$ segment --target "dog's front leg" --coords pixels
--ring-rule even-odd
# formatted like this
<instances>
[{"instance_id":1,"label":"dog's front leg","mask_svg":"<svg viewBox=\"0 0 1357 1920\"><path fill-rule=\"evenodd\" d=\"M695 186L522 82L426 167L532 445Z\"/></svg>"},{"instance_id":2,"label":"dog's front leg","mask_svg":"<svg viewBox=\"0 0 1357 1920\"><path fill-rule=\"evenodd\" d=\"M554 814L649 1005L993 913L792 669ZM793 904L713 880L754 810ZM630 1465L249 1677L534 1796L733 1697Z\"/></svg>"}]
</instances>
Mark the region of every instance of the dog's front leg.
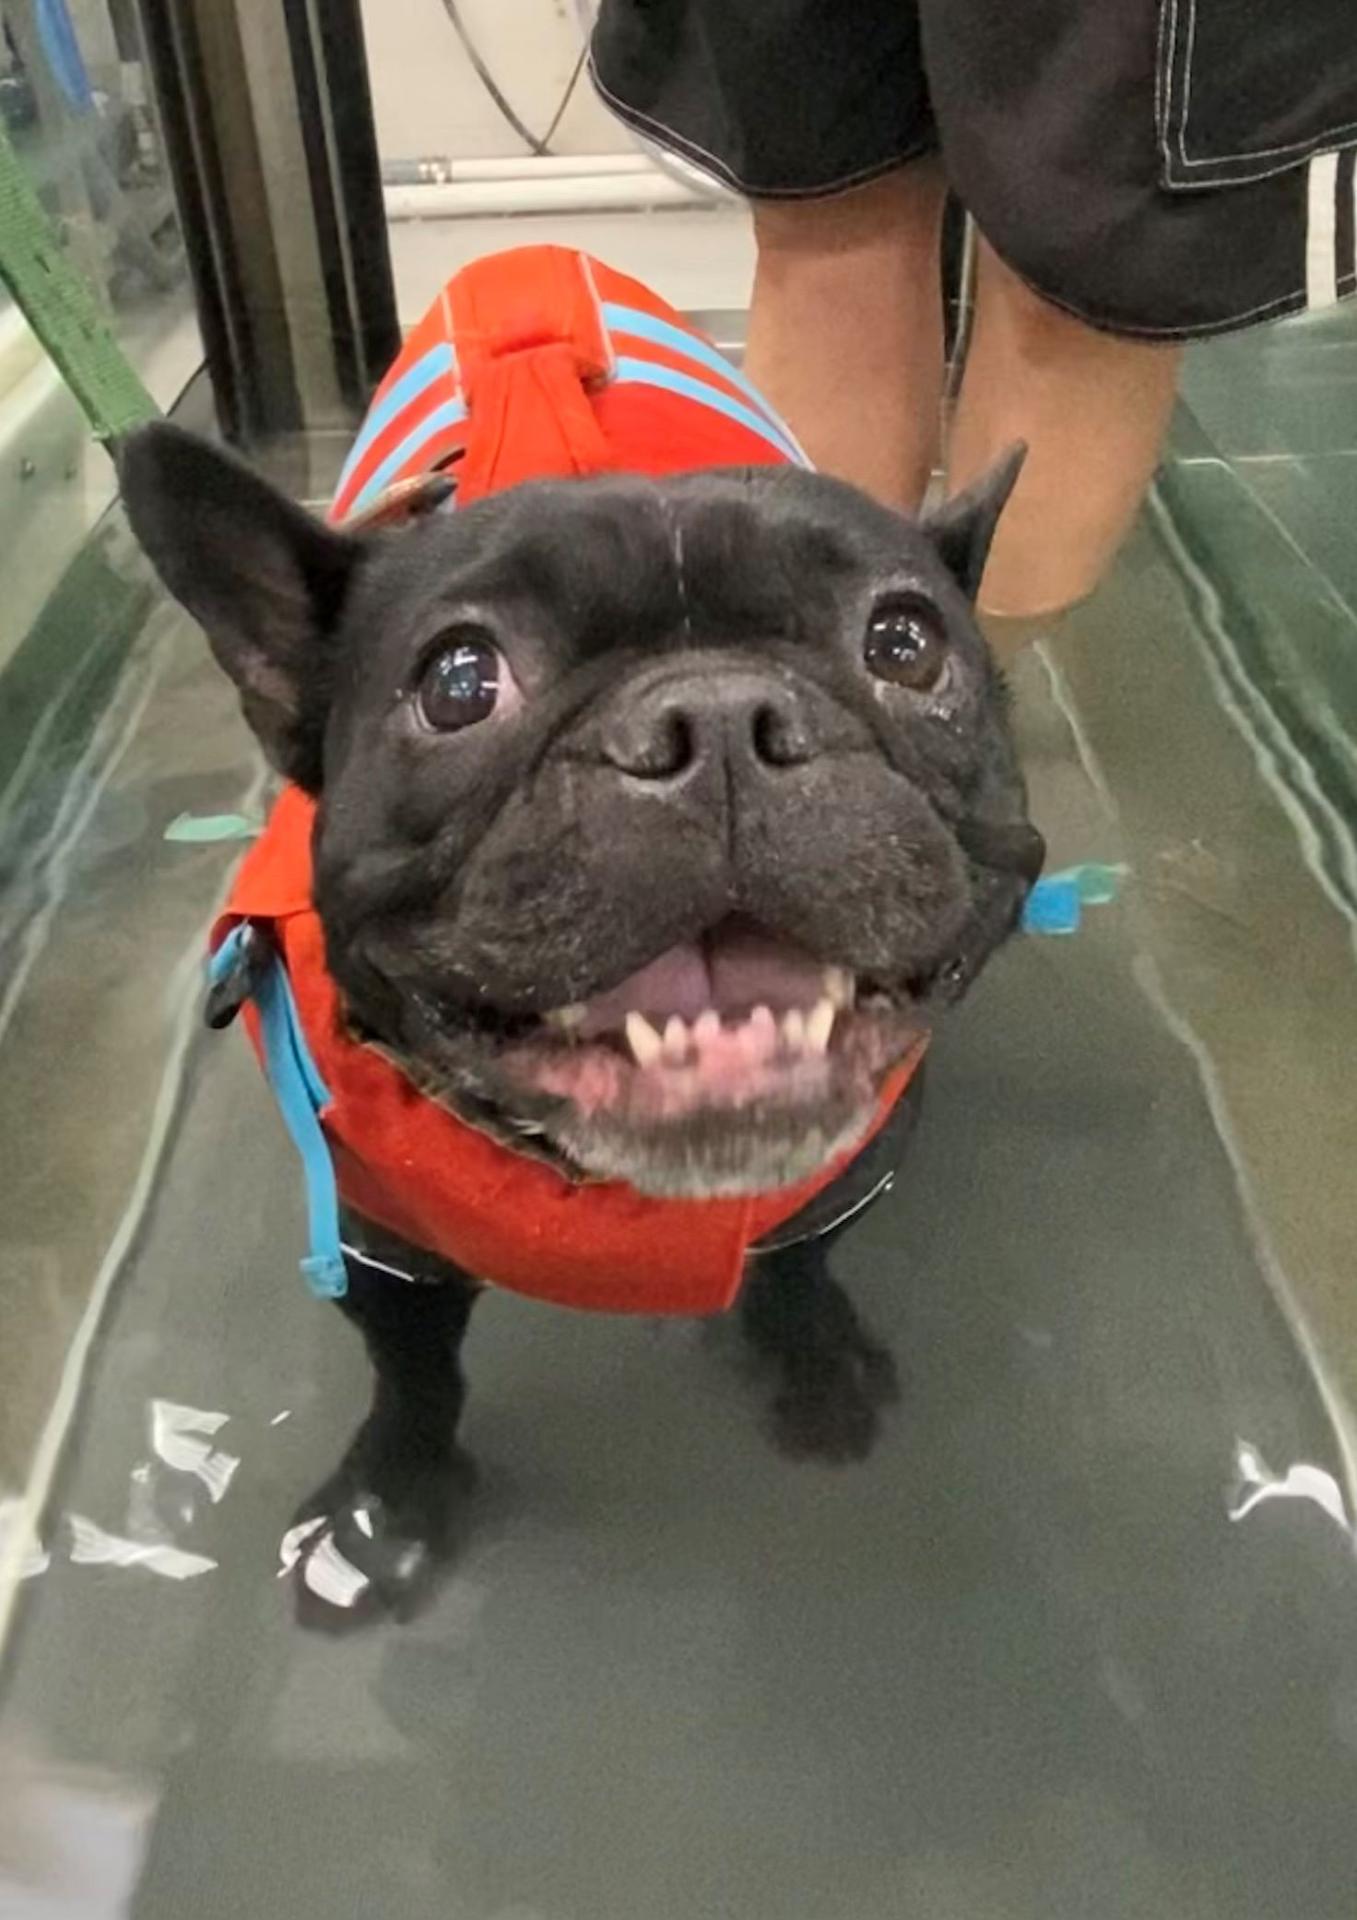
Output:
<instances>
[{"instance_id":1,"label":"dog's front leg","mask_svg":"<svg viewBox=\"0 0 1357 1920\"><path fill-rule=\"evenodd\" d=\"M467 1393L459 1353L479 1288L457 1269L372 1230L362 1231L364 1247L379 1244L381 1262L348 1257L348 1290L339 1307L362 1334L376 1374L372 1406L336 1471L300 1510L287 1542L295 1567L298 1614L303 1623L337 1631L386 1612L406 1618L425 1595L436 1567L452 1550L473 1477L470 1461L457 1445L457 1429Z\"/></svg>"},{"instance_id":2,"label":"dog's front leg","mask_svg":"<svg viewBox=\"0 0 1357 1920\"><path fill-rule=\"evenodd\" d=\"M832 1234L752 1257L739 1304L742 1330L754 1353L772 1376L770 1427L775 1444L787 1456L843 1464L868 1457L879 1434L882 1410L900 1398L894 1358L863 1323L848 1296L829 1271L827 1254Z\"/></svg>"}]
</instances>

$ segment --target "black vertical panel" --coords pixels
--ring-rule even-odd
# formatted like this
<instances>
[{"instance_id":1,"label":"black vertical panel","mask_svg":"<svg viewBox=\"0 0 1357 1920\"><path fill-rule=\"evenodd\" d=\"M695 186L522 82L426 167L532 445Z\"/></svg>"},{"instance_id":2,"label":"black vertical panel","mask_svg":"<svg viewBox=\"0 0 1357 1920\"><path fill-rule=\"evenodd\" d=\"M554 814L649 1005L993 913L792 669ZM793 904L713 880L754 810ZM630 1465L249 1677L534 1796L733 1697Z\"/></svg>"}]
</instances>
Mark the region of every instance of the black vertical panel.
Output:
<instances>
[{"instance_id":1,"label":"black vertical panel","mask_svg":"<svg viewBox=\"0 0 1357 1920\"><path fill-rule=\"evenodd\" d=\"M292 58L302 133L316 214L317 234L341 389L357 411L362 409L399 346L397 311L389 254L367 62L358 0L284 0L283 8Z\"/></svg>"},{"instance_id":2,"label":"black vertical panel","mask_svg":"<svg viewBox=\"0 0 1357 1920\"><path fill-rule=\"evenodd\" d=\"M399 349L401 336L389 248L379 153L359 0L311 0L319 24L338 170L338 191L345 213L359 324L358 332L364 388L359 398L363 406Z\"/></svg>"},{"instance_id":3,"label":"black vertical panel","mask_svg":"<svg viewBox=\"0 0 1357 1920\"><path fill-rule=\"evenodd\" d=\"M227 202L226 187L210 117L204 122L203 107L209 92L194 20L189 10L172 0L140 0L141 28L195 296L198 319L221 428L232 441L251 438L246 371L253 357L248 309L240 295L238 266L230 233L219 217Z\"/></svg>"},{"instance_id":4,"label":"black vertical panel","mask_svg":"<svg viewBox=\"0 0 1357 1920\"><path fill-rule=\"evenodd\" d=\"M1354 174L1357 169L1357 152L1350 148L1340 154L1335 179L1335 262L1336 276L1340 289L1350 287L1357 270L1357 237L1354 232Z\"/></svg>"},{"instance_id":5,"label":"black vertical panel","mask_svg":"<svg viewBox=\"0 0 1357 1920\"><path fill-rule=\"evenodd\" d=\"M256 117L245 37L251 16L240 0L138 0L144 38L192 273L208 364L223 429L231 439L254 444L337 422L307 419L301 395L328 387L356 419L400 342L358 0L280 0L291 71L268 75L269 111ZM283 108L293 105L306 179L282 175L288 233L297 234L299 221L312 225L320 285L298 291L295 267L268 215L280 177L276 143L280 89Z\"/></svg>"}]
</instances>

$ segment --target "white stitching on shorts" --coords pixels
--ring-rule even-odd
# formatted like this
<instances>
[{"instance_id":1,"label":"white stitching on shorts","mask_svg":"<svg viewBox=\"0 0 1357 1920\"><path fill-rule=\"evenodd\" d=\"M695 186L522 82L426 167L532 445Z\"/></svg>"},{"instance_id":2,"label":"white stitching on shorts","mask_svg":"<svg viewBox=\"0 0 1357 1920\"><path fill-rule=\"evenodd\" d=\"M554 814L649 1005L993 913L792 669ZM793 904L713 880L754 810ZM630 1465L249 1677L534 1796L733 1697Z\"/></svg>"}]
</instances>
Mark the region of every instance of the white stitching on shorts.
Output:
<instances>
[{"instance_id":1,"label":"white stitching on shorts","mask_svg":"<svg viewBox=\"0 0 1357 1920\"><path fill-rule=\"evenodd\" d=\"M1180 190L1202 192L1257 185L1264 181L1299 169L1306 161L1321 157L1324 152L1345 153L1355 144L1351 141L1343 140L1336 146L1318 146L1315 150L1265 168L1217 181L1204 179L1194 183L1180 182ZM1357 132L1357 121L1346 131ZM1196 165L1211 164L1197 161Z\"/></svg>"},{"instance_id":2,"label":"white stitching on shorts","mask_svg":"<svg viewBox=\"0 0 1357 1920\"><path fill-rule=\"evenodd\" d=\"M1175 106L1175 82L1179 48L1179 31L1178 0L1167 0L1169 18L1167 54L1163 80L1163 123L1161 143L1164 160L1166 178L1171 178L1174 158L1171 144Z\"/></svg>"},{"instance_id":3,"label":"white stitching on shorts","mask_svg":"<svg viewBox=\"0 0 1357 1920\"><path fill-rule=\"evenodd\" d=\"M896 155L827 182L804 187L755 187L744 181L717 156L615 96L601 80L590 59L590 76L599 95L624 122L639 128L664 149L675 152L714 175L717 180L748 200L789 200L827 198L860 185L864 185L936 150L936 141L929 138Z\"/></svg>"},{"instance_id":4,"label":"white stitching on shorts","mask_svg":"<svg viewBox=\"0 0 1357 1920\"><path fill-rule=\"evenodd\" d=\"M1190 341L1228 332L1249 323L1306 309L1306 292L1302 289L1213 321L1168 327L1115 322L1104 315L1100 316L1068 299L1048 291L1014 266L1010 259L1006 262L1030 290L1043 300L1098 330L1130 338Z\"/></svg>"},{"instance_id":5,"label":"white stitching on shorts","mask_svg":"<svg viewBox=\"0 0 1357 1920\"><path fill-rule=\"evenodd\" d=\"M1184 57L1181 113L1177 129L1178 162L1187 170L1246 164L1284 154L1291 156L1288 161L1248 177L1252 180L1273 177L1303 159L1357 131L1357 119L1287 143L1235 153L1193 159L1187 154L1186 143L1191 107L1192 78L1197 19L1197 0L1187 0L1189 15ZM1173 107L1173 50L1168 64L1163 61L1161 37L1159 82L1164 88L1164 137L1160 142L1169 165L1173 159L1167 144ZM1177 42L1178 0L1166 0L1171 9L1175 48ZM1166 10L1161 6L1161 35Z\"/></svg>"},{"instance_id":6,"label":"white stitching on shorts","mask_svg":"<svg viewBox=\"0 0 1357 1920\"><path fill-rule=\"evenodd\" d=\"M1177 23L1176 0L1161 0L1160 24L1161 36L1157 50L1160 70L1156 78L1157 96L1156 106L1158 143L1160 150L1165 181L1172 177L1172 155L1169 142L1172 100L1172 64L1175 56Z\"/></svg>"},{"instance_id":7,"label":"white stitching on shorts","mask_svg":"<svg viewBox=\"0 0 1357 1920\"><path fill-rule=\"evenodd\" d=\"M1188 0L1189 9L1187 42L1184 54L1182 116L1179 131L1180 156L1184 164L1188 164L1186 149L1186 136L1191 106L1191 98L1197 23L1196 0Z\"/></svg>"}]
</instances>

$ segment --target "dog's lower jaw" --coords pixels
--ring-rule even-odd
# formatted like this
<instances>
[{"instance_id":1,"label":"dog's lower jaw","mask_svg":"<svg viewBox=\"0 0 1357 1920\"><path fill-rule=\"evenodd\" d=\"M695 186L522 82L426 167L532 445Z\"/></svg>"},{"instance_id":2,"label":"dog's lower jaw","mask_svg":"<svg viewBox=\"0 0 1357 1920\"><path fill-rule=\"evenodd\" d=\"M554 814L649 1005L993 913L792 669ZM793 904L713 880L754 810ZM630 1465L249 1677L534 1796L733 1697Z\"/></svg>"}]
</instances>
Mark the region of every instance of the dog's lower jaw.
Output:
<instances>
[{"instance_id":1,"label":"dog's lower jaw","mask_svg":"<svg viewBox=\"0 0 1357 1920\"><path fill-rule=\"evenodd\" d=\"M575 1114L551 1125L547 1131L569 1163L590 1179L624 1182L646 1197L671 1200L702 1200L740 1198L777 1191L809 1179L861 1142L871 1126L875 1108L869 1104L846 1111L836 1110L814 1119L788 1114L781 1124L752 1124L737 1113L722 1113L679 1128L642 1132Z\"/></svg>"},{"instance_id":2,"label":"dog's lower jaw","mask_svg":"<svg viewBox=\"0 0 1357 1920\"><path fill-rule=\"evenodd\" d=\"M755 1122L735 1111L706 1116L688 1126L640 1131L625 1124L584 1114L563 1099L544 1102L531 1114L515 1111L493 1079L468 1064L419 1057L367 1038L428 1097L509 1150L556 1168L566 1179L578 1182L618 1181L649 1198L694 1200L748 1197L801 1183L863 1140L877 1111L875 1101L841 1102L814 1118L789 1113L774 1123L765 1115Z\"/></svg>"},{"instance_id":3,"label":"dog's lower jaw","mask_svg":"<svg viewBox=\"0 0 1357 1920\"><path fill-rule=\"evenodd\" d=\"M678 1114L641 1110L630 1100L612 1110L531 1084L533 1077L509 1069L504 1048L440 1022L417 1021L419 1045L391 1046L369 1031L363 1037L403 1072L422 1093L501 1146L554 1167L570 1182L621 1182L645 1197L669 1200L731 1199L771 1193L803 1183L863 1142L876 1119L887 1079L925 1041L932 1022L922 1008L886 1010L883 1000L879 1011L863 1016L853 1030L845 1054L833 1056L826 1084L802 1098L788 1097L788 1089L749 1087L747 1097ZM571 1051L552 1041L552 1053Z\"/></svg>"}]
</instances>

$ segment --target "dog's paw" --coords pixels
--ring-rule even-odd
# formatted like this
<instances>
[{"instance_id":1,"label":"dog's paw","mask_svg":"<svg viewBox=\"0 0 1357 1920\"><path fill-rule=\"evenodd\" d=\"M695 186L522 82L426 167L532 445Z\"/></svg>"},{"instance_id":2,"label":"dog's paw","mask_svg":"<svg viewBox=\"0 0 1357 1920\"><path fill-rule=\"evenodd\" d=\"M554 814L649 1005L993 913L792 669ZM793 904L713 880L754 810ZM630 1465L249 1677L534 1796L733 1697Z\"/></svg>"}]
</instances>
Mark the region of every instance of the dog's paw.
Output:
<instances>
[{"instance_id":1,"label":"dog's paw","mask_svg":"<svg viewBox=\"0 0 1357 1920\"><path fill-rule=\"evenodd\" d=\"M778 1451L790 1459L846 1465L867 1459L879 1438L884 1410L900 1401L899 1377L889 1350L865 1336L831 1355L814 1355L805 1366L789 1365L770 1408L770 1432Z\"/></svg>"},{"instance_id":2,"label":"dog's paw","mask_svg":"<svg viewBox=\"0 0 1357 1920\"><path fill-rule=\"evenodd\" d=\"M397 1484L385 1475L381 1492L348 1462L302 1507L280 1546L280 1576L291 1579L298 1624L332 1633L345 1632L385 1617L406 1620L414 1615L429 1596L439 1569L452 1553L475 1472L465 1455L455 1454L434 1468L424 1467L402 1475Z\"/></svg>"}]
</instances>

